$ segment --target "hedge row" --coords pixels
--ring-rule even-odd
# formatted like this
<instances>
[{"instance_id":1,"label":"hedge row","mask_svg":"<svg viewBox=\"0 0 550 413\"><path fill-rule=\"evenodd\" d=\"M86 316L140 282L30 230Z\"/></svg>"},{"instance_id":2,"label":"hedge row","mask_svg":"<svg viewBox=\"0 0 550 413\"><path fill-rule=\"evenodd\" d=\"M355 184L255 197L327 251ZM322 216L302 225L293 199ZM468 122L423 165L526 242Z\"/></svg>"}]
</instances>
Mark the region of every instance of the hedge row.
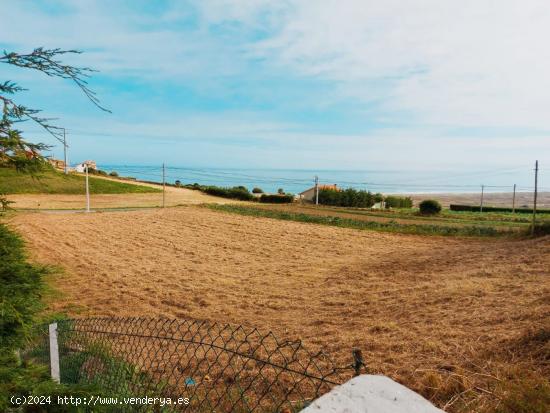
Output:
<instances>
[{"instance_id":1,"label":"hedge row","mask_svg":"<svg viewBox=\"0 0 550 413\"><path fill-rule=\"evenodd\" d=\"M229 187L207 186L201 186L200 190L208 194L221 197L249 201L254 200L254 196L244 187Z\"/></svg>"},{"instance_id":2,"label":"hedge row","mask_svg":"<svg viewBox=\"0 0 550 413\"><path fill-rule=\"evenodd\" d=\"M319 189L319 204L325 205L349 207L372 207L375 203L383 200L382 194L374 194L369 191L363 190L358 190L350 188L340 191L329 189Z\"/></svg>"},{"instance_id":3,"label":"hedge row","mask_svg":"<svg viewBox=\"0 0 550 413\"><path fill-rule=\"evenodd\" d=\"M259 202L264 203L292 203L294 199L294 195L290 195L282 194L284 195L268 194L262 194L260 198L259 197Z\"/></svg>"},{"instance_id":4,"label":"hedge row","mask_svg":"<svg viewBox=\"0 0 550 413\"><path fill-rule=\"evenodd\" d=\"M455 204L450 204L450 210L455 211L480 212L480 206L476 206ZM483 206L483 212L513 212L513 208L499 207L495 207ZM526 213L533 214L533 209L531 208L516 208L514 212L521 213ZM550 214L550 209L537 209L537 213L544 214Z\"/></svg>"}]
</instances>

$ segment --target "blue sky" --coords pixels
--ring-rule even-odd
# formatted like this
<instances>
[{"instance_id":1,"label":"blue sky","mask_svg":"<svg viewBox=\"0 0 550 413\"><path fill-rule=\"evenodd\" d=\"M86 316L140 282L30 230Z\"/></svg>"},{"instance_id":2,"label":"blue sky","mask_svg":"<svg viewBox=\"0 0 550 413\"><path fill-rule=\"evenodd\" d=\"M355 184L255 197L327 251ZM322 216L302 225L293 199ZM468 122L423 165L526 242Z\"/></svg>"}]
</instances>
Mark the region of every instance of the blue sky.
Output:
<instances>
[{"instance_id":1,"label":"blue sky","mask_svg":"<svg viewBox=\"0 0 550 413\"><path fill-rule=\"evenodd\" d=\"M413 1L327 0L310 1L286 0L118 1L0 1L4 18L0 31L0 47L8 51L26 52L38 46L81 49L84 53L66 61L99 69L89 83L113 114L100 112L71 84L36 73L1 67L2 79L11 79L30 90L19 95L21 102L41 109L69 131L71 162L93 159L103 163L220 167L340 169L477 169L531 167L535 159L550 166L550 50L546 45L550 34L550 12L545 1L463 1L417 0ZM24 126L30 134L46 142L55 143L31 124ZM52 154L61 156L61 147L55 147Z\"/></svg>"}]
</instances>

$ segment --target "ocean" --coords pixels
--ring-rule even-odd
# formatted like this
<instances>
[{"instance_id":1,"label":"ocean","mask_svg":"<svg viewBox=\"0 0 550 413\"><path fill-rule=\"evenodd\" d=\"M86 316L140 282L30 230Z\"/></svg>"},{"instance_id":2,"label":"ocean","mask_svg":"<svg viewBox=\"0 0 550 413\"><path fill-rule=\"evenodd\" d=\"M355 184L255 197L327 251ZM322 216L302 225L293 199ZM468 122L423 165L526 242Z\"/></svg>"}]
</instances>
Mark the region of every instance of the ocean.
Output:
<instances>
[{"instance_id":1,"label":"ocean","mask_svg":"<svg viewBox=\"0 0 550 413\"><path fill-rule=\"evenodd\" d=\"M178 180L183 184L199 183L203 185L232 186L244 186L251 190L256 186L267 192L275 192L280 188L289 193L299 193L313 186L315 176L319 176L319 184L336 184L342 188L351 187L385 193L471 193L480 192L483 184L486 192L511 192L515 183L518 191L533 191L533 171L529 168L515 168L480 171L464 170L414 171L400 170L309 170L287 169L247 169L225 168L195 168L171 166L165 168L166 182L173 183ZM153 182L162 182L162 166L106 164L98 164L98 168L107 172L115 171L120 175ZM541 191L550 190L544 187L544 170L539 175L539 187Z\"/></svg>"}]
</instances>

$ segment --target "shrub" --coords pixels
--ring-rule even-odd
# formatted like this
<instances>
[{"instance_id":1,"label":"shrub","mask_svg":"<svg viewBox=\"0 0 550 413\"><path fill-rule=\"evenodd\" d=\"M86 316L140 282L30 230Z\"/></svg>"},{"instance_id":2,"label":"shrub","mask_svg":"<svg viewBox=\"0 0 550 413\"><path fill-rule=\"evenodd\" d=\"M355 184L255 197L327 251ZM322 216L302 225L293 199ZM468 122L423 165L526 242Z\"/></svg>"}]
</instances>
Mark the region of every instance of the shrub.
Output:
<instances>
[{"instance_id":1,"label":"shrub","mask_svg":"<svg viewBox=\"0 0 550 413\"><path fill-rule=\"evenodd\" d=\"M22 344L36 313L41 307L40 299L43 287L43 277L47 272L46 268L33 265L27 262L22 239L10 230L4 224L0 224L0 312L2 316L0 320L0 353L6 349L13 349Z\"/></svg>"},{"instance_id":2,"label":"shrub","mask_svg":"<svg viewBox=\"0 0 550 413\"><path fill-rule=\"evenodd\" d=\"M99 175L106 176L108 175L107 172L106 172L102 170L96 169L92 167L88 167L88 173L92 175Z\"/></svg>"},{"instance_id":3,"label":"shrub","mask_svg":"<svg viewBox=\"0 0 550 413\"><path fill-rule=\"evenodd\" d=\"M423 215L435 215L440 213L442 208L439 202L435 200L425 200L420 203L419 207L420 209L420 213Z\"/></svg>"},{"instance_id":4,"label":"shrub","mask_svg":"<svg viewBox=\"0 0 550 413\"><path fill-rule=\"evenodd\" d=\"M547 222L537 223L535 224L533 234L535 236L541 236L550 235L550 221L545 221ZM528 229L531 230L531 229L532 228Z\"/></svg>"},{"instance_id":5,"label":"shrub","mask_svg":"<svg viewBox=\"0 0 550 413\"><path fill-rule=\"evenodd\" d=\"M512 208L503 207L499 207L483 206L483 212L493 212L512 213L510 212L533 214L533 209L524 207L512 209ZM449 208L452 211L458 211L465 212L463 211L472 212L480 212L480 206L463 205L457 204L451 204ZM544 214L550 214L550 209L537 209L537 213Z\"/></svg>"},{"instance_id":6,"label":"shrub","mask_svg":"<svg viewBox=\"0 0 550 413\"><path fill-rule=\"evenodd\" d=\"M175 186L177 187L181 187L181 182L180 180L176 180L175 182Z\"/></svg>"},{"instance_id":7,"label":"shrub","mask_svg":"<svg viewBox=\"0 0 550 413\"><path fill-rule=\"evenodd\" d=\"M227 198L243 200L253 200L254 196L243 186L228 188L224 187L212 186L207 186L205 187L201 187L202 191L211 195Z\"/></svg>"},{"instance_id":8,"label":"shrub","mask_svg":"<svg viewBox=\"0 0 550 413\"><path fill-rule=\"evenodd\" d=\"M113 177L117 177L120 175L115 171L111 171L109 174L109 176Z\"/></svg>"},{"instance_id":9,"label":"shrub","mask_svg":"<svg viewBox=\"0 0 550 413\"><path fill-rule=\"evenodd\" d=\"M277 193L281 195L285 194L284 190L283 188L279 188L277 191Z\"/></svg>"},{"instance_id":10,"label":"shrub","mask_svg":"<svg viewBox=\"0 0 550 413\"><path fill-rule=\"evenodd\" d=\"M292 203L294 199L293 195L274 195L262 194L260 198L260 202L263 203Z\"/></svg>"},{"instance_id":11,"label":"shrub","mask_svg":"<svg viewBox=\"0 0 550 413\"><path fill-rule=\"evenodd\" d=\"M257 187L254 187L252 191L252 193L257 194L262 194L264 192L261 188Z\"/></svg>"},{"instance_id":12,"label":"shrub","mask_svg":"<svg viewBox=\"0 0 550 413\"><path fill-rule=\"evenodd\" d=\"M347 207L370 207L375 204L376 195L373 195L370 191L362 190L358 190L351 188L344 189L346 190L339 191L332 189L319 189L319 203L323 205L327 205Z\"/></svg>"},{"instance_id":13,"label":"shrub","mask_svg":"<svg viewBox=\"0 0 550 413\"><path fill-rule=\"evenodd\" d=\"M405 197L389 196L385 198L385 202L386 208L412 208L413 202L411 198L409 197Z\"/></svg>"}]
</instances>

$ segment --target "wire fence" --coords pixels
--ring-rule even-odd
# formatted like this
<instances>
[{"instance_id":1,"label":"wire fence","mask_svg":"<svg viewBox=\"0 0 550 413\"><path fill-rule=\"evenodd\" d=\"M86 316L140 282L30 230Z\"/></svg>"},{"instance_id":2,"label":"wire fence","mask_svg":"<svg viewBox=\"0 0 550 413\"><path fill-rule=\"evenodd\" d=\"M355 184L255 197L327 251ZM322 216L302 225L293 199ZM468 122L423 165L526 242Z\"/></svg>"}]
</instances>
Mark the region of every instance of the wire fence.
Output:
<instances>
[{"instance_id":1,"label":"wire fence","mask_svg":"<svg viewBox=\"0 0 550 413\"><path fill-rule=\"evenodd\" d=\"M359 351L350 352L350 366L337 367L323 352L310 353L300 341L281 341L272 333L262 334L257 329L203 321L142 318L93 318L58 321L57 333L59 353L60 381L67 384L90 384L119 397L135 397L156 396L173 399L187 398L189 402L170 407L170 411L215 412L298 412L321 395L359 373L362 363ZM42 326L26 356L46 364L50 362L47 326Z\"/></svg>"}]
</instances>

